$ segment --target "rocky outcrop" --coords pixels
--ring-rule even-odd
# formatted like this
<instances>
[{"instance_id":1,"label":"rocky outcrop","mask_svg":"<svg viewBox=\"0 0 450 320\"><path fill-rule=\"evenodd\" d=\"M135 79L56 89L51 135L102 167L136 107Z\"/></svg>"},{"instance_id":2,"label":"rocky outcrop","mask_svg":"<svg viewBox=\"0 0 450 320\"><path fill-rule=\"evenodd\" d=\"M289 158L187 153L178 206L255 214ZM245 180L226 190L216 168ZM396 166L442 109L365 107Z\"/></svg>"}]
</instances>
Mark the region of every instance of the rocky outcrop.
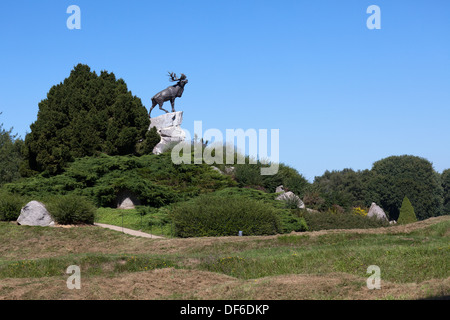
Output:
<instances>
[{"instance_id":1,"label":"rocky outcrop","mask_svg":"<svg viewBox=\"0 0 450 320\"><path fill-rule=\"evenodd\" d=\"M367 215L369 217L375 217L378 219L388 221L388 219L385 213L382 208L377 205L373 202L371 205L371 206Z\"/></svg>"},{"instance_id":2,"label":"rocky outcrop","mask_svg":"<svg viewBox=\"0 0 450 320\"><path fill-rule=\"evenodd\" d=\"M281 193L280 195L276 197L276 200L279 200L294 203L296 204L298 208L303 209L305 209L305 205L301 199L291 191L285 192L283 185L280 186L276 188L276 193Z\"/></svg>"},{"instance_id":3,"label":"rocky outcrop","mask_svg":"<svg viewBox=\"0 0 450 320\"><path fill-rule=\"evenodd\" d=\"M185 132L180 127L182 122L183 112L179 110L178 112L168 113L162 115L151 119L149 130L154 127L156 127L158 133L161 137L161 141L154 147L153 152L154 154L158 154L162 153L167 146L173 143L180 142L185 140L186 136Z\"/></svg>"},{"instance_id":4,"label":"rocky outcrop","mask_svg":"<svg viewBox=\"0 0 450 320\"><path fill-rule=\"evenodd\" d=\"M31 201L22 208L19 216L17 220L18 224L22 225L35 226L52 226L55 224L50 214L47 210L44 204L37 201Z\"/></svg>"}]
</instances>

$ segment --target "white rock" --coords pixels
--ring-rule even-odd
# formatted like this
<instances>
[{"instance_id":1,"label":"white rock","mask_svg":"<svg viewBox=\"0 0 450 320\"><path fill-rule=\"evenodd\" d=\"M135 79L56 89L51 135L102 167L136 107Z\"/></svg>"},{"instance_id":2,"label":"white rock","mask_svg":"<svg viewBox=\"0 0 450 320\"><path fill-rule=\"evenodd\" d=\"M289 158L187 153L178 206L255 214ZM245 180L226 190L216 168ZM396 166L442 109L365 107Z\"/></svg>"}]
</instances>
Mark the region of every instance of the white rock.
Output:
<instances>
[{"instance_id":1,"label":"white rock","mask_svg":"<svg viewBox=\"0 0 450 320\"><path fill-rule=\"evenodd\" d=\"M285 192L284 189L283 185L280 186L276 188L276 193L281 193L280 195L276 197L276 200L287 201L294 201L297 203L297 207L301 209L305 209L305 205L303 201L296 195L292 192L291 191Z\"/></svg>"},{"instance_id":2,"label":"white rock","mask_svg":"<svg viewBox=\"0 0 450 320\"><path fill-rule=\"evenodd\" d=\"M182 111L178 111L178 112L171 113L167 113L154 118L151 118L151 123L149 127L149 131L152 127L157 127L157 129L172 127L179 126L181 125L183 117L183 113Z\"/></svg>"},{"instance_id":3,"label":"white rock","mask_svg":"<svg viewBox=\"0 0 450 320\"><path fill-rule=\"evenodd\" d=\"M235 167L231 166L229 167L225 167L225 173L227 174L231 174L235 171Z\"/></svg>"},{"instance_id":4,"label":"white rock","mask_svg":"<svg viewBox=\"0 0 450 320\"><path fill-rule=\"evenodd\" d=\"M374 216L378 219L388 221L388 219L385 213L382 208L377 205L373 202L371 205L371 206L367 215L369 217L374 217Z\"/></svg>"},{"instance_id":5,"label":"white rock","mask_svg":"<svg viewBox=\"0 0 450 320\"><path fill-rule=\"evenodd\" d=\"M54 225L53 219L48 211L45 206L45 205L40 202L36 201L31 201L23 207L17 221L20 225L37 226L50 226Z\"/></svg>"},{"instance_id":6,"label":"white rock","mask_svg":"<svg viewBox=\"0 0 450 320\"><path fill-rule=\"evenodd\" d=\"M167 146L175 142L180 142L185 140L186 136L185 132L180 126L182 122L183 115L182 111L171 113L167 113L157 117L150 119L151 123L148 130L156 126L158 134L161 136L161 141L154 147L153 152L154 154L158 154L162 153Z\"/></svg>"}]
</instances>

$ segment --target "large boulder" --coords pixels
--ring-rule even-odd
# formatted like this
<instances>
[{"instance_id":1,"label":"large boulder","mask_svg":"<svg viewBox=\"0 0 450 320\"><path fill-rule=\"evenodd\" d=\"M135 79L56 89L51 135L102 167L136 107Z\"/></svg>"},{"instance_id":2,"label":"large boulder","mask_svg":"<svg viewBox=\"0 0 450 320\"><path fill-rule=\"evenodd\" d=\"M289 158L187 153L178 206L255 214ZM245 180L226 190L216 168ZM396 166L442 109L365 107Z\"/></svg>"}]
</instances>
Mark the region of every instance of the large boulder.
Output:
<instances>
[{"instance_id":1,"label":"large boulder","mask_svg":"<svg viewBox=\"0 0 450 320\"><path fill-rule=\"evenodd\" d=\"M279 200L287 202L291 202L296 204L298 208L303 209L305 209L305 205L303 201L296 195L292 192L291 191L285 192L284 188L282 185L276 188L276 193L281 193L280 195L276 197L276 200Z\"/></svg>"},{"instance_id":2,"label":"large boulder","mask_svg":"<svg viewBox=\"0 0 450 320\"><path fill-rule=\"evenodd\" d=\"M152 152L155 154L159 154L163 152L166 147L172 143L184 141L186 137L184 130L180 127L182 122L183 114L182 110L177 112L169 113L150 119L151 122L148 130L154 127L156 127L158 133L161 137L161 141L155 146Z\"/></svg>"},{"instance_id":3,"label":"large boulder","mask_svg":"<svg viewBox=\"0 0 450 320\"><path fill-rule=\"evenodd\" d=\"M36 201L31 201L23 207L17 221L20 225L37 226L54 226L54 221L50 214L43 203Z\"/></svg>"},{"instance_id":4,"label":"large boulder","mask_svg":"<svg viewBox=\"0 0 450 320\"><path fill-rule=\"evenodd\" d=\"M373 202L371 205L371 206L367 215L369 217L375 217L380 220L383 220L388 221L388 219L385 213L382 208L377 205Z\"/></svg>"}]
</instances>

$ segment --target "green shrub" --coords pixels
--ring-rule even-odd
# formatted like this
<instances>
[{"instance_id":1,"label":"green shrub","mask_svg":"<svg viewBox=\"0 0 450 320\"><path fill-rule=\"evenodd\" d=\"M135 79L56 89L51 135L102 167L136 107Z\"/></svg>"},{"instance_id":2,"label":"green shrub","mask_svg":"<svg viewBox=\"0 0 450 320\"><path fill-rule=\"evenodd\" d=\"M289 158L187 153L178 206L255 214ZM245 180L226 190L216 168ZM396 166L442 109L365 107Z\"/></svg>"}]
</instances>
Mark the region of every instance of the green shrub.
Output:
<instances>
[{"instance_id":1,"label":"green shrub","mask_svg":"<svg viewBox=\"0 0 450 320\"><path fill-rule=\"evenodd\" d=\"M300 213L300 216L304 218L307 224L309 231L313 231L333 229L352 229L359 228L363 229L368 228L374 228L388 226L389 224L388 222L384 222L373 217L367 217L351 214L353 213L343 213L321 212L310 212L304 211Z\"/></svg>"},{"instance_id":2,"label":"green shrub","mask_svg":"<svg viewBox=\"0 0 450 320\"><path fill-rule=\"evenodd\" d=\"M0 221L15 221L19 217L22 207L26 204L22 197L9 193L0 193Z\"/></svg>"},{"instance_id":3,"label":"green shrub","mask_svg":"<svg viewBox=\"0 0 450 320\"><path fill-rule=\"evenodd\" d=\"M96 208L87 198L75 195L67 195L65 196L56 196L51 198L47 206L49 212L58 224L93 224L94 222Z\"/></svg>"},{"instance_id":4,"label":"green shrub","mask_svg":"<svg viewBox=\"0 0 450 320\"><path fill-rule=\"evenodd\" d=\"M280 214L282 230L283 233L289 233L293 231L298 232L308 231L308 228L306 220L302 217L300 217L298 213L296 214L299 211L291 210L283 210Z\"/></svg>"},{"instance_id":5,"label":"green shrub","mask_svg":"<svg viewBox=\"0 0 450 320\"><path fill-rule=\"evenodd\" d=\"M272 207L261 201L250 199L246 197L234 196L223 196L212 194L206 194L189 201L177 204L169 215L174 223L174 231L176 236L183 237L216 236L225 236L238 235L239 231L242 231L244 235L264 235L273 234L281 232L280 219L275 208Z\"/></svg>"},{"instance_id":6,"label":"green shrub","mask_svg":"<svg viewBox=\"0 0 450 320\"><path fill-rule=\"evenodd\" d=\"M142 155L145 154L152 154L152 152L155 146L161 141L161 137L158 133L156 127L153 127L146 133L145 138L142 143L138 143L138 153Z\"/></svg>"},{"instance_id":7,"label":"green shrub","mask_svg":"<svg viewBox=\"0 0 450 320\"><path fill-rule=\"evenodd\" d=\"M405 196L402 203L400 210L399 218L397 222L400 224L406 224L410 223L417 222L417 218L415 214L414 209L411 203L407 197Z\"/></svg>"}]
</instances>

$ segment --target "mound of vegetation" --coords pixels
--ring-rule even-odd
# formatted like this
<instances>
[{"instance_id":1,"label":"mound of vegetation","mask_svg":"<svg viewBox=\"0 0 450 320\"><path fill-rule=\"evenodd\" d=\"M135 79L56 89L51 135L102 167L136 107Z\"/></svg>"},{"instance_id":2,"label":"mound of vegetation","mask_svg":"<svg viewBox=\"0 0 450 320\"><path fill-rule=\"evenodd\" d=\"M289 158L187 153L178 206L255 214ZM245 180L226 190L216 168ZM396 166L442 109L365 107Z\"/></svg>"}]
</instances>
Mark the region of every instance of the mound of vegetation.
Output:
<instances>
[{"instance_id":1,"label":"mound of vegetation","mask_svg":"<svg viewBox=\"0 0 450 320\"><path fill-rule=\"evenodd\" d=\"M206 165L174 165L170 158L170 154L157 155L134 156L115 156L101 155L97 157L87 157L77 160L69 165L61 174L48 177L45 173L5 185L7 191L21 195L38 199L43 199L50 195L62 195L75 194L87 197L98 207L115 207L118 194L123 190L129 190L137 196L143 205L154 207L161 207L177 201L187 200L202 193L213 191L227 186L231 186L235 184L230 177L218 174Z\"/></svg>"}]
</instances>

